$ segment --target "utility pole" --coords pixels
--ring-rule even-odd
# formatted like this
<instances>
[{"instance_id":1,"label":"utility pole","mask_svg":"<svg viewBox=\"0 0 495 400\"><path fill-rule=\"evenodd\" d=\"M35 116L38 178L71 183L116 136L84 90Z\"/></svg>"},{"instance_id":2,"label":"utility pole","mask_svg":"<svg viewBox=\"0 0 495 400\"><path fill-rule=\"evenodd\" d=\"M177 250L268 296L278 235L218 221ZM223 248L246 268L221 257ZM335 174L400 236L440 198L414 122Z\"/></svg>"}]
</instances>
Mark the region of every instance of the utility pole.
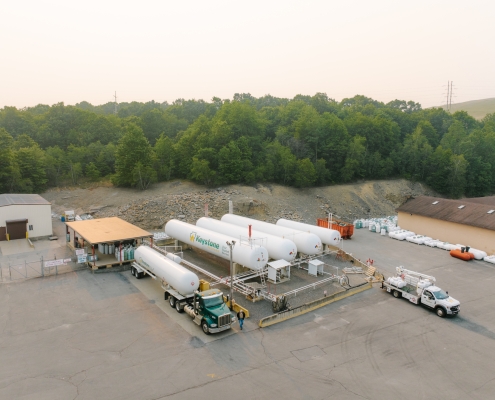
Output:
<instances>
[{"instance_id":1,"label":"utility pole","mask_svg":"<svg viewBox=\"0 0 495 400\"><path fill-rule=\"evenodd\" d=\"M230 250L230 294L229 298L230 302L230 309L233 310L233 260L233 246L234 248L236 242L233 239L232 242L227 241L226 244L229 246Z\"/></svg>"},{"instance_id":2,"label":"utility pole","mask_svg":"<svg viewBox=\"0 0 495 400\"><path fill-rule=\"evenodd\" d=\"M114 99L114 114L117 115L117 99L116 92L115 90Z\"/></svg>"}]
</instances>

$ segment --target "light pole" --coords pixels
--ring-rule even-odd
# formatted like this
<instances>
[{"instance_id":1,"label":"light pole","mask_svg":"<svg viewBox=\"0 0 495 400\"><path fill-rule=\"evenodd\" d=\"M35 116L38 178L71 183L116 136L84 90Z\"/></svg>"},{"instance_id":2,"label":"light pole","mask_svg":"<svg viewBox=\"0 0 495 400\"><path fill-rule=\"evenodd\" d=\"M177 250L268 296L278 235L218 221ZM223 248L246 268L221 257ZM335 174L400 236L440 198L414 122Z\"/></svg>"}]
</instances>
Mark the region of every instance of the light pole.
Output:
<instances>
[{"instance_id":1,"label":"light pole","mask_svg":"<svg viewBox=\"0 0 495 400\"><path fill-rule=\"evenodd\" d=\"M233 246L234 248L236 242L233 239L232 242L227 241L226 244L229 246L230 250L230 308L232 311L233 307L233 261L232 257L233 253Z\"/></svg>"}]
</instances>

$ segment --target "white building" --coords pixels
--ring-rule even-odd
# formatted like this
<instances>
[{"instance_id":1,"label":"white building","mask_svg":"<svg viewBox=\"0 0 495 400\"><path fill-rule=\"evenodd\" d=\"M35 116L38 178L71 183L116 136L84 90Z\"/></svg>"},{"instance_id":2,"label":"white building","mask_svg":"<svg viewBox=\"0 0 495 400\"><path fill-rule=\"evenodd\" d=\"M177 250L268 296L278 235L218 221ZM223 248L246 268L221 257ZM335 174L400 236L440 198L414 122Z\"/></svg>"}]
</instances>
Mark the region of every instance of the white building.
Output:
<instances>
[{"instance_id":1,"label":"white building","mask_svg":"<svg viewBox=\"0 0 495 400\"><path fill-rule=\"evenodd\" d=\"M36 238L52 236L51 203L40 196L36 194L0 194L0 241L9 240L31 238Z\"/></svg>"}]
</instances>

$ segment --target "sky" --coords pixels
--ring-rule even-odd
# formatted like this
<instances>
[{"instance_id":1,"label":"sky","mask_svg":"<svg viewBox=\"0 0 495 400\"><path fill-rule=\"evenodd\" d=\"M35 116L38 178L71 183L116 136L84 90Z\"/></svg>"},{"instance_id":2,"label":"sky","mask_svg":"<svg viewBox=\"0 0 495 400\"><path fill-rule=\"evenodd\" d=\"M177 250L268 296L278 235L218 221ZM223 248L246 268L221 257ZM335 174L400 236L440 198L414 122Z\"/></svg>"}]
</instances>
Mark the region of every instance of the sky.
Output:
<instances>
[{"instance_id":1,"label":"sky","mask_svg":"<svg viewBox=\"0 0 495 400\"><path fill-rule=\"evenodd\" d=\"M291 98L298 94L312 95L321 91L337 101L360 94L385 102L397 99L418 101L424 108L446 103L448 81L453 81L452 103L495 97L495 56L494 1L418 0L408 2L395 0L354 1L270 0L233 1L201 0L167 1L87 0L83 2L18 0L0 2L0 107L13 106L19 108L63 102L67 105L85 101L97 105L113 101L116 92L118 102L174 101L179 98L210 101L214 96L230 100L235 93L249 93L257 98L266 95Z\"/></svg>"}]
</instances>

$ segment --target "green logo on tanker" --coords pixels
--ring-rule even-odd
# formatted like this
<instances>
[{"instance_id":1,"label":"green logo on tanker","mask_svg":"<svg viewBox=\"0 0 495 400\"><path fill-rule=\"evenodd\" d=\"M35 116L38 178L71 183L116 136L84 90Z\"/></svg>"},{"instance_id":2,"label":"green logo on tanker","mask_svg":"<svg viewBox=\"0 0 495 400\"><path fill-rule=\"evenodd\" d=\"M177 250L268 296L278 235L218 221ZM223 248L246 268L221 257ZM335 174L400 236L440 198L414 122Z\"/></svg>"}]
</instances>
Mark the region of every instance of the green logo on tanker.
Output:
<instances>
[{"instance_id":1,"label":"green logo on tanker","mask_svg":"<svg viewBox=\"0 0 495 400\"><path fill-rule=\"evenodd\" d=\"M217 250L218 250L220 246L216 243L211 241L208 239L204 239L202 238L194 232L193 231L190 235L190 241L193 242L199 242L201 245L211 247Z\"/></svg>"}]
</instances>

